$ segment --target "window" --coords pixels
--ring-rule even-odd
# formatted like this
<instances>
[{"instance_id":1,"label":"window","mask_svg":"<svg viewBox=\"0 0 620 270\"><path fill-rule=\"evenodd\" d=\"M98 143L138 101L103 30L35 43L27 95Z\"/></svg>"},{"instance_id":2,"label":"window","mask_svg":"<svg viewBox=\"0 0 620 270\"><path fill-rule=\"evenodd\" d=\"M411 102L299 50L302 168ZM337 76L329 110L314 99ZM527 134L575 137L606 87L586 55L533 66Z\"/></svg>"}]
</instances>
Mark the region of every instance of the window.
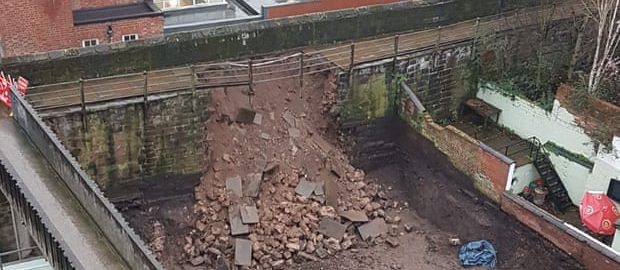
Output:
<instances>
[{"instance_id":1,"label":"window","mask_svg":"<svg viewBox=\"0 0 620 270\"><path fill-rule=\"evenodd\" d=\"M98 45L99 43L98 39L88 39L86 40L82 40L82 47L89 47Z\"/></svg>"},{"instance_id":2,"label":"window","mask_svg":"<svg viewBox=\"0 0 620 270\"><path fill-rule=\"evenodd\" d=\"M161 9L170 9L188 7L199 5L220 4L227 3L223 0L154 0L155 5L156 5Z\"/></svg>"},{"instance_id":3,"label":"window","mask_svg":"<svg viewBox=\"0 0 620 270\"><path fill-rule=\"evenodd\" d=\"M610 181L607 193L607 196L613 200L620 203L620 180L615 179L611 179L611 181Z\"/></svg>"},{"instance_id":4,"label":"window","mask_svg":"<svg viewBox=\"0 0 620 270\"><path fill-rule=\"evenodd\" d=\"M123 35L122 37L122 41L125 42L136 40L138 39L138 35L136 34L130 34L128 35Z\"/></svg>"}]
</instances>

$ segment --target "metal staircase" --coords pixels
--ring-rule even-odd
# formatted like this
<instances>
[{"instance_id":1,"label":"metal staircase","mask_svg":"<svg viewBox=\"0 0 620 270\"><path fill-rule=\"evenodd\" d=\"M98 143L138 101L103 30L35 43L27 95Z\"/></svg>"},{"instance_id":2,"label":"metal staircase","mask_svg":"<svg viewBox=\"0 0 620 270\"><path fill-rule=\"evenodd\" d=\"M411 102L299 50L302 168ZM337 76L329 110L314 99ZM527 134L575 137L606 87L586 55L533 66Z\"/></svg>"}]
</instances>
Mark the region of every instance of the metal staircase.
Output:
<instances>
[{"instance_id":1,"label":"metal staircase","mask_svg":"<svg viewBox=\"0 0 620 270\"><path fill-rule=\"evenodd\" d=\"M529 151L529 157L533 163L549 192L548 198L554 209L560 212L564 212L569 207L574 206L561 180L549 158L549 155L538 138L534 137L531 137L506 146L505 147L504 153L507 157L514 158L522 156L524 152Z\"/></svg>"},{"instance_id":2,"label":"metal staircase","mask_svg":"<svg viewBox=\"0 0 620 270\"><path fill-rule=\"evenodd\" d=\"M544 181L549 191L549 199L556 210L560 212L563 212L570 207L574 205L573 204L568 194L566 189L561 180L549 158L549 155L538 138L534 137L529 139L533 146L532 152L530 156L533 158L533 162L535 167Z\"/></svg>"}]
</instances>

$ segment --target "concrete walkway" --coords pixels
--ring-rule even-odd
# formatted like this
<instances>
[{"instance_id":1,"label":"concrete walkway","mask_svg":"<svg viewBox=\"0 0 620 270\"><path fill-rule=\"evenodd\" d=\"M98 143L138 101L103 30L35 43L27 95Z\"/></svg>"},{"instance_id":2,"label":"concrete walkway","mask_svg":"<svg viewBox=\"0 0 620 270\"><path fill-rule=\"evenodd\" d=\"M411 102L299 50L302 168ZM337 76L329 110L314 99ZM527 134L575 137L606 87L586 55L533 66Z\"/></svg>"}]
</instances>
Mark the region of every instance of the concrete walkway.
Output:
<instances>
[{"instance_id":1,"label":"concrete walkway","mask_svg":"<svg viewBox=\"0 0 620 270\"><path fill-rule=\"evenodd\" d=\"M67 248L66 252L72 253L74 257L72 263L76 269L129 269L123 259L119 256L91 218L66 186L52 169L36 148L32 145L27 136L12 119L3 114L0 118L0 158L5 166L14 168L18 175L12 175L22 189L26 189L35 199L30 202L42 216L42 220L47 220L45 225L49 228L57 242L61 243L61 247Z\"/></svg>"}]
</instances>

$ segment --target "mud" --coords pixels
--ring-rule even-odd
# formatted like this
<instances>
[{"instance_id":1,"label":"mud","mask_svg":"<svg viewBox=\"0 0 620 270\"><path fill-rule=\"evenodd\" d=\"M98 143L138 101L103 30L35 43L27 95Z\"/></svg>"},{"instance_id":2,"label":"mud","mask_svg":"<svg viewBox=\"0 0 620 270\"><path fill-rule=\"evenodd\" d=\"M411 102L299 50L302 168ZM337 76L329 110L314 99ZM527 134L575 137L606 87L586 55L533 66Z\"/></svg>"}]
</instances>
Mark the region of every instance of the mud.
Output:
<instances>
[{"instance_id":1,"label":"mud","mask_svg":"<svg viewBox=\"0 0 620 270\"><path fill-rule=\"evenodd\" d=\"M413 226L414 231L400 238L400 245L395 248L373 246L367 249L351 250L324 261L302 264L295 269L408 269L461 269L457 256L457 247L449 245L448 238L458 238L463 242L484 239L491 241L498 252L498 260L497 269L533 269L537 270L576 269L584 269L579 263L534 232L498 209L496 205L486 199L474 189L469 178L454 168L444 155L435 148L432 143L410 129L399 121L392 121L393 137L388 139L398 145L399 153L395 162L369 165L373 169L367 173L371 179L386 187L394 200L403 200L409 202L409 208L399 213L405 222Z\"/></svg>"}]
</instances>

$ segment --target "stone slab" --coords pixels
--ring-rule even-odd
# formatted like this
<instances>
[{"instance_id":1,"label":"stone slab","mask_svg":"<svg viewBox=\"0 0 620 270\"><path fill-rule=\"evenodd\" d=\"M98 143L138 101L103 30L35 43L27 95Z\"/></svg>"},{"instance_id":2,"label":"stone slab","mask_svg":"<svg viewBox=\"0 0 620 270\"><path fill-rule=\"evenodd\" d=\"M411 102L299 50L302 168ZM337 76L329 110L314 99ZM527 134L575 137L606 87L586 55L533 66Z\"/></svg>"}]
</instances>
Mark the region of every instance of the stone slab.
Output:
<instances>
[{"instance_id":1,"label":"stone slab","mask_svg":"<svg viewBox=\"0 0 620 270\"><path fill-rule=\"evenodd\" d=\"M235 236L237 235L241 235L249 233L249 226L245 224L243 224L243 222L241 218L240 207L237 205L231 205L228 209L229 219L229 223L231 230L231 235Z\"/></svg>"},{"instance_id":2,"label":"stone slab","mask_svg":"<svg viewBox=\"0 0 620 270\"><path fill-rule=\"evenodd\" d=\"M231 192L236 195L236 196L241 197L243 196L242 189L242 184L241 177L239 176L233 176L235 177L230 177L226 179L226 190Z\"/></svg>"},{"instance_id":3,"label":"stone slab","mask_svg":"<svg viewBox=\"0 0 620 270\"><path fill-rule=\"evenodd\" d=\"M358 230L361 236L364 241L368 240L368 239L377 237L381 235L385 235L387 232L387 225L384 219L382 218L377 218L368 223L358 227Z\"/></svg>"},{"instance_id":4,"label":"stone slab","mask_svg":"<svg viewBox=\"0 0 620 270\"><path fill-rule=\"evenodd\" d=\"M246 224L254 224L259 223L259 219L258 212L256 206L243 206L240 208L241 218L243 223Z\"/></svg>"},{"instance_id":5,"label":"stone slab","mask_svg":"<svg viewBox=\"0 0 620 270\"><path fill-rule=\"evenodd\" d=\"M330 177L326 177L325 180L324 185L324 189L326 201L327 205L331 206L337 209L338 207L339 187L337 183L337 182Z\"/></svg>"},{"instance_id":6,"label":"stone slab","mask_svg":"<svg viewBox=\"0 0 620 270\"><path fill-rule=\"evenodd\" d=\"M253 123L257 125L261 125L262 124L262 120L263 118L262 114L258 113L256 113L253 120Z\"/></svg>"},{"instance_id":7,"label":"stone slab","mask_svg":"<svg viewBox=\"0 0 620 270\"><path fill-rule=\"evenodd\" d=\"M260 159L260 158L255 160L255 164L256 168L259 172L263 172L265 168L267 165L267 161L264 159Z\"/></svg>"},{"instance_id":8,"label":"stone slab","mask_svg":"<svg viewBox=\"0 0 620 270\"><path fill-rule=\"evenodd\" d=\"M368 222L369 220L368 216L362 211L350 210L346 211L342 211L338 214L342 217L350 221L355 222Z\"/></svg>"},{"instance_id":9,"label":"stone slab","mask_svg":"<svg viewBox=\"0 0 620 270\"><path fill-rule=\"evenodd\" d=\"M293 138L297 138L301 136L301 133L299 129L295 128L289 128L288 131L289 137Z\"/></svg>"},{"instance_id":10,"label":"stone slab","mask_svg":"<svg viewBox=\"0 0 620 270\"><path fill-rule=\"evenodd\" d=\"M316 184L313 182L312 182L305 180L300 180L300 181L295 190L296 193L304 197L309 198L311 196L315 189Z\"/></svg>"},{"instance_id":11,"label":"stone slab","mask_svg":"<svg viewBox=\"0 0 620 270\"><path fill-rule=\"evenodd\" d=\"M250 109L246 108L240 108L237 113L235 120L236 122L241 123L248 124L253 123L255 118L256 112Z\"/></svg>"},{"instance_id":12,"label":"stone slab","mask_svg":"<svg viewBox=\"0 0 620 270\"><path fill-rule=\"evenodd\" d=\"M324 183L320 182L317 182L315 183L314 194L318 196L323 196L324 194Z\"/></svg>"},{"instance_id":13,"label":"stone slab","mask_svg":"<svg viewBox=\"0 0 620 270\"><path fill-rule=\"evenodd\" d=\"M262 173L252 173L247 175L246 183L245 184L244 195L250 197L256 198L259 195L260 187L262 179Z\"/></svg>"},{"instance_id":14,"label":"stone slab","mask_svg":"<svg viewBox=\"0 0 620 270\"><path fill-rule=\"evenodd\" d=\"M252 260L252 241L244 239L236 238L235 241L235 265L244 266L251 266Z\"/></svg>"},{"instance_id":15,"label":"stone slab","mask_svg":"<svg viewBox=\"0 0 620 270\"><path fill-rule=\"evenodd\" d=\"M319 224L319 228L318 232L328 237L331 237L336 239L340 241L344 235L346 230L346 226L333 219L324 217L320 220Z\"/></svg>"},{"instance_id":16,"label":"stone slab","mask_svg":"<svg viewBox=\"0 0 620 270\"><path fill-rule=\"evenodd\" d=\"M291 112L289 111L285 111L282 116L286 123L291 127L296 127L296 123L295 118Z\"/></svg>"},{"instance_id":17,"label":"stone slab","mask_svg":"<svg viewBox=\"0 0 620 270\"><path fill-rule=\"evenodd\" d=\"M264 132L261 132L259 135L260 138L264 140L271 140L271 136L268 134Z\"/></svg>"}]
</instances>

